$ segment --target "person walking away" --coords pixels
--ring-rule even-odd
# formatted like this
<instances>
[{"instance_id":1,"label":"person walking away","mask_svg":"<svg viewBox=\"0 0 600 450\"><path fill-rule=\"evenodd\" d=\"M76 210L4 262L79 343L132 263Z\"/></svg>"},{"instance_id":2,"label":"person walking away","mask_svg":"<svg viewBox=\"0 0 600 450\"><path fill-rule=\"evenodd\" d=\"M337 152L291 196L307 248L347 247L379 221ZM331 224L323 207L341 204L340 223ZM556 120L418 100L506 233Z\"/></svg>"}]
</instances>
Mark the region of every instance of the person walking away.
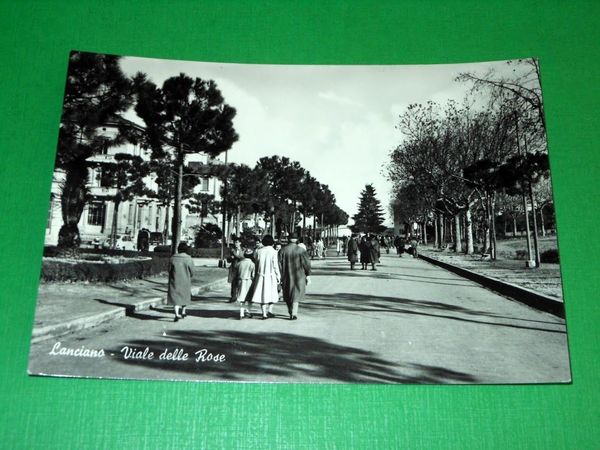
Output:
<instances>
[{"instance_id":1,"label":"person walking away","mask_svg":"<svg viewBox=\"0 0 600 450\"><path fill-rule=\"evenodd\" d=\"M345 235L342 239L342 251L344 256L346 256L348 244L348 237L346 236Z\"/></svg>"},{"instance_id":2,"label":"person walking away","mask_svg":"<svg viewBox=\"0 0 600 450\"><path fill-rule=\"evenodd\" d=\"M375 264L379 262L379 242L376 235L372 235L370 236L369 245L369 259L372 266L372 270L376 270Z\"/></svg>"},{"instance_id":3,"label":"person walking away","mask_svg":"<svg viewBox=\"0 0 600 450\"><path fill-rule=\"evenodd\" d=\"M244 259L240 261L237 267L237 281L238 279L236 297L240 307L240 320L246 317L252 318L252 314L250 310L251 304L251 290L255 273L255 265L253 258L254 253L251 249L247 249L244 253Z\"/></svg>"},{"instance_id":4,"label":"person walking away","mask_svg":"<svg viewBox=\"0 0 600 450\"><path fill-rule=\"evenodd\" d=\"M191 281L193 274L193 262L191 256L187 253L189 249L188 245L184 242L178 244L177 253L170 258L169 267L169 278L168 285L167 304L174 306L175 322L187 316L186 305L190 303L191 299Z\"/></svg>"},{"instance_id":5,"label":"person walking away","mask_svg":"<svg viewBox=\"0 0 600 450\"><path fill-rule=\"evenodd\" d=\"M397 255L401 256L400 249L401 238L398 234L394 239L394 243L393 241L394 246L396 249Z\"/></svg>"},{"instance_id":6,"label":"person walking away","mask_svg":"<svg viewBox=\"0 0 600 450\"><path fill-rule=\"evenodd\" d=\"M417 258L418 256L418 240L416 236L412 236L410 242L411 247L412 251L411 251L413 258Z\"/></svg>"},{"instance_id":7,"label":"person walking away","mask_svg":"<svg viewBox=\"0 0 600 450\"><path fill-rule=\"evenodd\" d=\"M239 264L244 258L244 253L241 247L241 242L238 238L234 238L233 244L233 248L230 249L230 253L227 260L230 264L228 275L228 281L231 285L230 296L229 302L232 303L236 301L236 298L238 289L237 285L238 281L237 276L238 271L237 269Z\"/></svg>"},{"instance_id":8,"label":"person walking away","mask_svg":"<svg viewBox=\"0 0 600 450\"><path fill-rule=\"evenodd\" d=\"M296 320L298 315L298 307L300 302L304 299L306 287L310 282L310 276L311 266L310 259L305 249L299 246L295 237L290 237L290 243L281 249L279 253L279 261L281 269L281 282L283 298L288 308L288 312L291 320Z\"/></svg>"},{"instance_id":9,"label":"person walking away","mask_svg":"<svg viewBox=\"0 0 600 450\"><path fill-rule=\"evenodd\" d=\"M351 270L355 270L354 266L358 260L359 245L354 234L353 234L348 242L347 249L347 258L350 263Z\"/></svg>"},{"instance_id":10,"label":"person walking away","mask_svg":"<svg viewBox=\"0 0 600 450\"><path fill-rule=\"evenodd\" d=\"M366 270L368 265L370 262L370 245L367 239L367 235L363 235L361 239L359 246L361 267L361 270Z\"/></svg>"},{"instance_id":11,"label":"person walking away","mask_svg":"<svg viewBox=\"0 0 600 450\"><path fill-rule=\"evenodd\" d=\"M253 286L252 303L257 303L261 305L263 319L274 317L273 310L273 305L278 302L278 284L280 284L281 278L277 251L273 248L274 240L271 235L265 235L262 240L263 247L256 251L255 274L254 282Z\"/></svg>"},{"instance_id":12,"label":"person walking away","mask_svg":"<svg viewBox=\"0 0 600 450\"><path fill-rule=\"evenodd\" d=\"M297 241L297 245L302 248L308 252L306 245L304 242L304 240L301 236Z\"/></svg>"},{"instance_id":13,"label":"person walking away","mask_svg":"<svg viewBox=\"0 0 600 450\"><path fill-rule=\"evenodd\" d=\"M323 251L323 242L321 238L318 238L315 244L315 249L316 255L315 255L318 259L322 259Z\"/></svg>"},{"instance_id":14,"label":"person walking away","mask_svg":"<svg viewBox=\"0 0 600 450\"><path fill-rule=\"evenodd\" d=\"M342 250L342 239L340 238L339 237L336 241L336 248L337 256L340 256L340 254Z\"/></svg>"}]
</instances>

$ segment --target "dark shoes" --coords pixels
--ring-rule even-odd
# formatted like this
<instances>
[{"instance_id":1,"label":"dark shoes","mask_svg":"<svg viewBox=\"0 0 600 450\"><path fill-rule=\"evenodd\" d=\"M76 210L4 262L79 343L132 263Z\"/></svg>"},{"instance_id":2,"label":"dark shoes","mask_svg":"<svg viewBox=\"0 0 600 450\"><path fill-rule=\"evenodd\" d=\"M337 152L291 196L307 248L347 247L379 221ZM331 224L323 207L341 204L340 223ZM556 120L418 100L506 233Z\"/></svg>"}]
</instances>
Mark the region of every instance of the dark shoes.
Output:
<instances>
[{"instance_id":1,"label":"dark shoes","mask_svg":"<svg viewBox=\"0 0 600 450\"><path fill-rule=\"evenodd\" d=\"M293 315L290 315L290 320L296 320L298 319L297 316Z\"/></svg>"},{"instance_id":2,"label":"dark shoes","mask_svg":"<svg viewBox=\"0 0 600 450\"><path fill-rule=\"evenodd\" d=\"M272 313L268 312L267 315L268 318L273 318L276 316Z\"/></svg>"}]
</instances>

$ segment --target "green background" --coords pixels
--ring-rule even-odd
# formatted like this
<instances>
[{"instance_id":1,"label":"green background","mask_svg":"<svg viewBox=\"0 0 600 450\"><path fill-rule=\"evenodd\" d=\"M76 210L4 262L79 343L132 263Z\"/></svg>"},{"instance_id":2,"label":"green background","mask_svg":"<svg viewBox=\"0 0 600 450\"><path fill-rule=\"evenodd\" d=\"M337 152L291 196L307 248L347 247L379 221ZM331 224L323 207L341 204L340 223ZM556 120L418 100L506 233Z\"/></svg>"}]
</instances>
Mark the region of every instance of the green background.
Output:
<instances>
[{"instance_id":1,"label":"green background","mask_svg":"<svg viewBox=\"0 0 600 450\"><path fill-rule=\"evenodd\" d=\"M600 289L598 273L599 240L592 235L599 217L599 199L600 11L599 2L450 1L374 2L216 2L115 2L0 2L0 115L0 219L2 248L0 338L0 447L7 448L424 448L599 448L600 389L598 385ZM541 62L562 261L573 374L573 385L509 386L291 385L116 381L30 377L25 374L68 52L72 49L162 58L233 62L317 64L395 64L482 61L537 56Z\"/></svg>"}]
</instances>

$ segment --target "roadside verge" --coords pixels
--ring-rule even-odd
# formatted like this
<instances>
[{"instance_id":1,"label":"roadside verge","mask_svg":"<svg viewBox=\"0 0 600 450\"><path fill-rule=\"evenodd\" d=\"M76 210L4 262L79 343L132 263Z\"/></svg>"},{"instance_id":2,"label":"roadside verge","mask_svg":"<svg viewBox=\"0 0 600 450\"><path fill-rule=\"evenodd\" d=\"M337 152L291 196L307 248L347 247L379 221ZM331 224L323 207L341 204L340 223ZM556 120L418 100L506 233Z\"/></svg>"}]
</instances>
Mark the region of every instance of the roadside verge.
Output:
<instances>
[{"instance_id":1,"label":"roadside verge","mask_svg":"<svg viewBox=\"0 0 600 450\"><path fill-rule=\"evenodd\" d=\"M438 260L434 258L420 254L419 257L425 261L432 264L443 268L460 276L468 279L514 300L525 304L535 309L547 312L564 319L565 317L564 305L562 301L553 297L545 295L523 287L510 283L463 268L444 262Z\"/></svg>"}]
</instances>

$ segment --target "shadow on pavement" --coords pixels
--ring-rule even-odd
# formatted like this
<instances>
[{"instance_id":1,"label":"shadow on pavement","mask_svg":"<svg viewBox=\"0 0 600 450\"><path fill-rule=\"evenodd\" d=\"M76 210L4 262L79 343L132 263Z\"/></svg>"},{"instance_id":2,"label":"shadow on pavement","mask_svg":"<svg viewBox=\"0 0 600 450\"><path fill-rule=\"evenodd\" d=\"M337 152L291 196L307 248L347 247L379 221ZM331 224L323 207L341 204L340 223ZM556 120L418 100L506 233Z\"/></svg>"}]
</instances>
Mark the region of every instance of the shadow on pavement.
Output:
<instances>
[{"instance_id":1,"label":"shadow on pavement","mask_svg":"<svg viewBox=\"0 0 600 450\"><path fill-rule=\"evenodd\" d=\"M374 353L356 348L330 343L321 339L286 333L252 333L237 331L218 330L201 332L171 331L168 336L155 339L129 341L110 351L118 354L124 345L138 349L147 347L156 354L154 360L124 360L120 354L117 360L124 364L147 367L158 370L165 370L190 373L190 379L196 379L198 374L202 374L202 379L237 381L270 381L277 377L276 381L303 382L318 379L325 382L390 383L430 384L435 383L472 383L478 380L471 375L441 367L416 364L395 364L378 357ZM157 358L166 349L181 348L191 356L188 361L165 361ZM204 349L214 354L225 354L226 362L195 362L195 352Z\"/></svg>"},{"instance_id":2,"label":"shadow on pavement","mask_svg":"<svg viewBox=\"0 0 600 450\"><path fill-rule=\"evenodd\" d=\"M408 274L394 274L388 273L379 269L376 271L355 269L357 270L340 270L340 268L334 267L319 267L311 271L311 275L316 276L357 277L367 277L377 279L396 280L400 280L433 284L453 286L472 287L479 287L478 285L472 282L464 282L467 280L456 278L449 278L427 277L419 276ZM454 281L453 283L436 281L431 280L445 280ZM421 280L422 277L426 280Z\"/></svg>"},{"instance_id":3,"label":"shadow on pavement","mask_svg":"<svg viewBox=\"0 0 600 450\"><path fill-rule=\"evenodd\" d=\"M542 328L511 323L494 322L477 319L483 317L541 324L545 324L564 327L563 322L542 321L506 316L487 311L480 311L446 303L423 300L415 300L392 297L378 296L365 294L345 293L336 294L308 294L305 302L300 306L308 311L331 310L348 312L393 313L425 316L479 324L564 334L566 334L566 330L560 330L549 328ZM440 314L438 312L455 313L458 315ZM472 317L462 317L458 314L464 315Z\"/></svg>"}]
</instances>

